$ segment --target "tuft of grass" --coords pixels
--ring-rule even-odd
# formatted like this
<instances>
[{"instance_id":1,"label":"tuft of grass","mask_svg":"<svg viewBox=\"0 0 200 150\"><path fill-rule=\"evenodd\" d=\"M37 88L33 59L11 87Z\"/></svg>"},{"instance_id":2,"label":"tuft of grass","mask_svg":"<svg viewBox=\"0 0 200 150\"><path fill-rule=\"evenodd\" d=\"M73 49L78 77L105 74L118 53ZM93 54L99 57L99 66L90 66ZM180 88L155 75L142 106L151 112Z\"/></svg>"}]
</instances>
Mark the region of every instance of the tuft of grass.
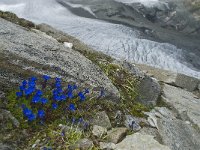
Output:
<instances>
[{"instance_id":1,"label":"tuft of grass","mask_svg":"<svg viewBox=\"0 0 200 150\"><path fill-rule=\"evenodd\" d=\"M121 97L121 102L119 105L119 109L121 109L123 111L127 112L132 115L139 117L144 117L144 116L143 112L149 110L149 108L142 104L135 101L135 99L138 95L137 87L139 83L139 82L136 77L127 70L118 65L110 63L100 63L99 65L100 67L111 80L114 85L116 86L120 93Z\"/></svg>"},{"instance_id":2,"label":"tuft of grass","mask_svg":"<svg viewBox=\"0 0 200 150\"><path fill-rule=\"evenodd\" d=\"M23 114L21 108L18 104L16 100L17 99L16 94L16 90L15 90L11 92L10 92L7 97L8 102L7 107L7 108L20 123L20 127L21 129L25 129L29 127L28 124L29 123L25 121L23 117ZM27 103L27 101L24 97L22 100L26 103Z\"/></svg>"}]
</instances>

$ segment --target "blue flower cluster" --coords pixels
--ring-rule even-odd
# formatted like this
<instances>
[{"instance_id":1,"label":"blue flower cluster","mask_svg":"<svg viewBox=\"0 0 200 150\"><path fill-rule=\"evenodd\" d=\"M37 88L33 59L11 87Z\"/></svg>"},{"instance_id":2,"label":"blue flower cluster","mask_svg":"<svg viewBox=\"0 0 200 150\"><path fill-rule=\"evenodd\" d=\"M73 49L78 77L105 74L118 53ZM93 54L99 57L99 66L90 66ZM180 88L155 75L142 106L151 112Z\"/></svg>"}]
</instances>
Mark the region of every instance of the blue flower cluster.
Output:
<instances>
[{"instance_id":1,"label":"blue flower cluster","mask_svg":"<svg viewBox=\"0 0 200 150\"><path fill-rule=\"evenodd\" d=\"M24 116L27 120L31 122L35 120L37 120L44 121L49 113L50 110L52 112L62 106L66 106L66 110L72 112L72 113L76 111L77 110L77 106L74 102L76 101L81 103L82 102L86 100L86 96L91 92L88 88L81 91L79 90L77 85L68 84L67 86L63 85L62 80L61 78L57 78L53 79L49 76L48 75L44 75L42 81L38 81L37 77L32 77L27 80L22 81L21 85L19 86L19 90L20 91L16 92L17 99L22 107L22 111ZM53 87L52 87L50 83L51 81L55 81ZM19 101L26 98L26 102ZM46 92L50 92L51 94L50 95L46 94ZM41 82L41 86L36 85ZM42 86L42 90L38 88ZM46 87L51 87L50 89Z\"/></svg>"}]
</instances>

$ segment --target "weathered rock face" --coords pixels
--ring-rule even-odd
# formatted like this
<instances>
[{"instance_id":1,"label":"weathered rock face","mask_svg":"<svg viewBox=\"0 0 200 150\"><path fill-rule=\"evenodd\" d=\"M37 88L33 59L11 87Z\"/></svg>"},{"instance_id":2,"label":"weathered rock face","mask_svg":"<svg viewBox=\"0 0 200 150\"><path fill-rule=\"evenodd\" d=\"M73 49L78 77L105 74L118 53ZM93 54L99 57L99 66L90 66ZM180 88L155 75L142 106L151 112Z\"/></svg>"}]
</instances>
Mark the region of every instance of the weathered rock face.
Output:
<instances>
[{"instance_id":1,"label":"weathered rock face","mask_svg":"<svg viewBox=\"0 0 200 150\"><path fill-rule=\"evenodd\" d=\"M108 143L100 142L100 149L103 150L115 150L116 149L116 145L113 143Z\"/></svg>"},{"instance_id":2,"label":"weathered rock face","mask_svg":"<svg viewBox=\"0 0 200 150\"><path fill-rule=\"evenodd\" d=\"M135 134L127 136L122 142L116 145L116 150L148 150L146 149L151 150L169 150L171 149L166 146L160 144L155 140L154 140L153 136L147 135L143 135L139 133L135 133Z\"/></svg>"},{"instance_id":3,"label":"weathered rock face","mask_svg":"<svg viewBox=\"0 0 200 150\"><path fill-rule=\"evenodd\" d=\"M199 140L200 136L191 126L187 124L183 121L179 120L173 120L162 119L158 119L158 131L162 138L162 141L167 145L173 150L199 150L200 146L200 142Z\"/></svg>"},{"instance_id":4,"label":"weathered rock face","mask_svg":"<svg viewBox=\"0 0 200 150\"><path fill-rule=\"evenodd\" d=\"M121 141L122 141L124 137L125 137L128 130L127 128L116 128L112 129L112 130L108 132L108 136L107 137L108 141L116 144Z\"/></svg>"},{"instance_id":5,"label":"weathered rock face","mask_svg":"<svg viewBox=\"0 0 200 150\"><path fill-rule=\"evenodd\" d=\"M167 119L171 120L176 119L177 115L177 114L174 113L165 107L155 107L154 109L149 112L145 112L145 113L148 117L148 121L150 126L157 128L158 128L157 122L157 118L166 119Z\"/></svg>"},{"instance_id":6,"label":"weathered rock face","mask_svg":"<svg viewBox=\"0 0 200 150\"><path fill-rule=\"evenodd\" d=\"M93 127L92 134L97 137L100 138L107 133L107 129L103 127L95 125Z\"/></svg>"},{"instance_id":7,"label":"weathered rock face","mask_svg":"<svg viewBox=\"0 0 200 150\"><path fill-rule=\"evenodd\" d=\"M92 149L93 145L94 146L92 141L88 139L84 138L86 139L82 139L77 142L72 146L69 147L69 150L77 150L75 149L85 150Z\"/></svg>"},{"instance_id":8,"label":"weathered rock face","mask_svg":"<svg viewBox=\"0 0 200 150\"><path fill-rule=\"evenodd\" d=\"M200 128L200 115L199 111L200 105L200 99L196 98L197 97L193 94L182 89L168 85L164 85L163 91L164 93L163 100L167 102L169 104L178 112L182 119L186 120L188 119L195 124Z\"/></svg>"},{"instance_id":9,"label":"weathered rock face","mask_svg":"<svg viewBox=\"0 0 200 150\"><path fill-rule=\"evenodd\" d=\"M138 124L140 124L140 120L137 118L130 115L125 115L125 119L124 124L127 128L133 131L139 131L141 128L142 127Z\"/></svg>"},{"instance_id":10,"label":"weathered rock face","mask_svg":"<svg viewBox=\"0 0 200 150\"><path fill-rule=\"evenodd\" d=\"M192 77L186 75L173 72L169 71L163 70L149 66L145 65L138 65L140 64L136 65L139 69L143 70L148 73L146 74L154 77L158 80L165 83L173 85L178 87L183 88L191 92L196 90L198 89L198 85L200 82L200 80L196 78Z\"/></svg>"},{"instance_id":11,"label":"weathered rock face","mask_svg":"<svg viewBox=\"0 0 200 150\"><path fill-rule=\"evenodd\" d=\"M83 85L90 85L96 87L104 87L109 93L111 97L116 97L116 101L118 99L119 95L118 91L100 69L89 60L87 59L79 53L68 48L65 48L64 45L59 44L56 40L44 34L39 32L35 33L28 31L24 28L18 26L2 19L0 19L0 49L1 57L0 55L1 63L0 80L3 84L1 85L7 86L8 82L16 83L20 80L32 72L39 75L42 74L48 74L51 76L59 76L64 78L65 80L70 81L77 82Z\"/></svg>"}]
</instances>

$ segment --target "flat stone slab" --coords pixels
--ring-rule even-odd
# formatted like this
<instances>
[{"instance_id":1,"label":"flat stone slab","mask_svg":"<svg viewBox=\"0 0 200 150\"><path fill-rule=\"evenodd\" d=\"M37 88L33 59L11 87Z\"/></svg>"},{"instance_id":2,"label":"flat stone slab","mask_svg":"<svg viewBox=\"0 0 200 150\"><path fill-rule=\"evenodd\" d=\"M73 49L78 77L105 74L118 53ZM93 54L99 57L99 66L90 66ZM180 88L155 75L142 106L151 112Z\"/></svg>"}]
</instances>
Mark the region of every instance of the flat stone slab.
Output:
<instances>
[{"instance_id":1,"label":"flat stone slab","mask_svg":"<svg viewBox=\"0 0 200 150\"><path fill-rule=\"evenodd\" d=\"M135 134L127 136L121 143L117 144L116 145L116 150L170 150L170 148L166 146L162 145L158 142L155 139L154 141L154 137L150 135L144 135L139 133L135 133Z\"/></svg>"},{"instance_id":2,"label":"flat stone slab","mask_svg":"<svg viewBox=\"0 0 200 150\"><path fill-rule=\"evenodd\" d=\"M182 118L184 120L189 120L193 123L196 124L200 129L200 99L199 99L192 93L176 87L165 84L163 88L163 97L162 95L163 100L173 107L179 114Z\"/></svg>"}]
</instances>

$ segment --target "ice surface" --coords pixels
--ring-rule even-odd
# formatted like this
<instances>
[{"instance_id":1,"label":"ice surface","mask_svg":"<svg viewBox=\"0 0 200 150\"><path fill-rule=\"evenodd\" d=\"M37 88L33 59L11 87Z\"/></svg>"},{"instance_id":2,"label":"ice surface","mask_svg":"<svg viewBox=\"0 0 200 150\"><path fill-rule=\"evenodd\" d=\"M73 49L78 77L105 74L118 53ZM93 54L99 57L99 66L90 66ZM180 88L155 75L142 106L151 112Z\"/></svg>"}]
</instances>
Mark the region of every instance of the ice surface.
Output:
<instances>
[{"instance_id":1,"label":"ice surface","mask_svg":"<svg viewBox=\"0 0 200 150\"><path fill-rule=\"evenodd\" d=\"M192 76L200 78L200 72L192 69L187 66L186 63L181 61L181 56L183 51L172 45L167 43L161 43L152 41L145 39L140 39L140 32L125 26L110 23L94 19L86 18L77 16L73 14L64 7L59 4L54 0L14 0L10 1L6 0L0 0L0 10L8 10L13 12L20 16L32 21L36 23L46 23L50 25L71 35L76 37L85 43L99 51L101 51L109 55L118 59L125 60L132 62L150 65L156 67L164 69L182 73Z\"/></svg>"},{"instance_id":2,"label":"ice surface","mask_svg":"<svg viewBox=\"0 0 200 150\"><path fill-rule=\"evenodd\" d=\"M163 2L160 0L114 0L116 1L128 4L137 3L139 3L145 6L146 7L151 7L161 5L166 4L168 3Z\"/></svg>"}]
</instances>

